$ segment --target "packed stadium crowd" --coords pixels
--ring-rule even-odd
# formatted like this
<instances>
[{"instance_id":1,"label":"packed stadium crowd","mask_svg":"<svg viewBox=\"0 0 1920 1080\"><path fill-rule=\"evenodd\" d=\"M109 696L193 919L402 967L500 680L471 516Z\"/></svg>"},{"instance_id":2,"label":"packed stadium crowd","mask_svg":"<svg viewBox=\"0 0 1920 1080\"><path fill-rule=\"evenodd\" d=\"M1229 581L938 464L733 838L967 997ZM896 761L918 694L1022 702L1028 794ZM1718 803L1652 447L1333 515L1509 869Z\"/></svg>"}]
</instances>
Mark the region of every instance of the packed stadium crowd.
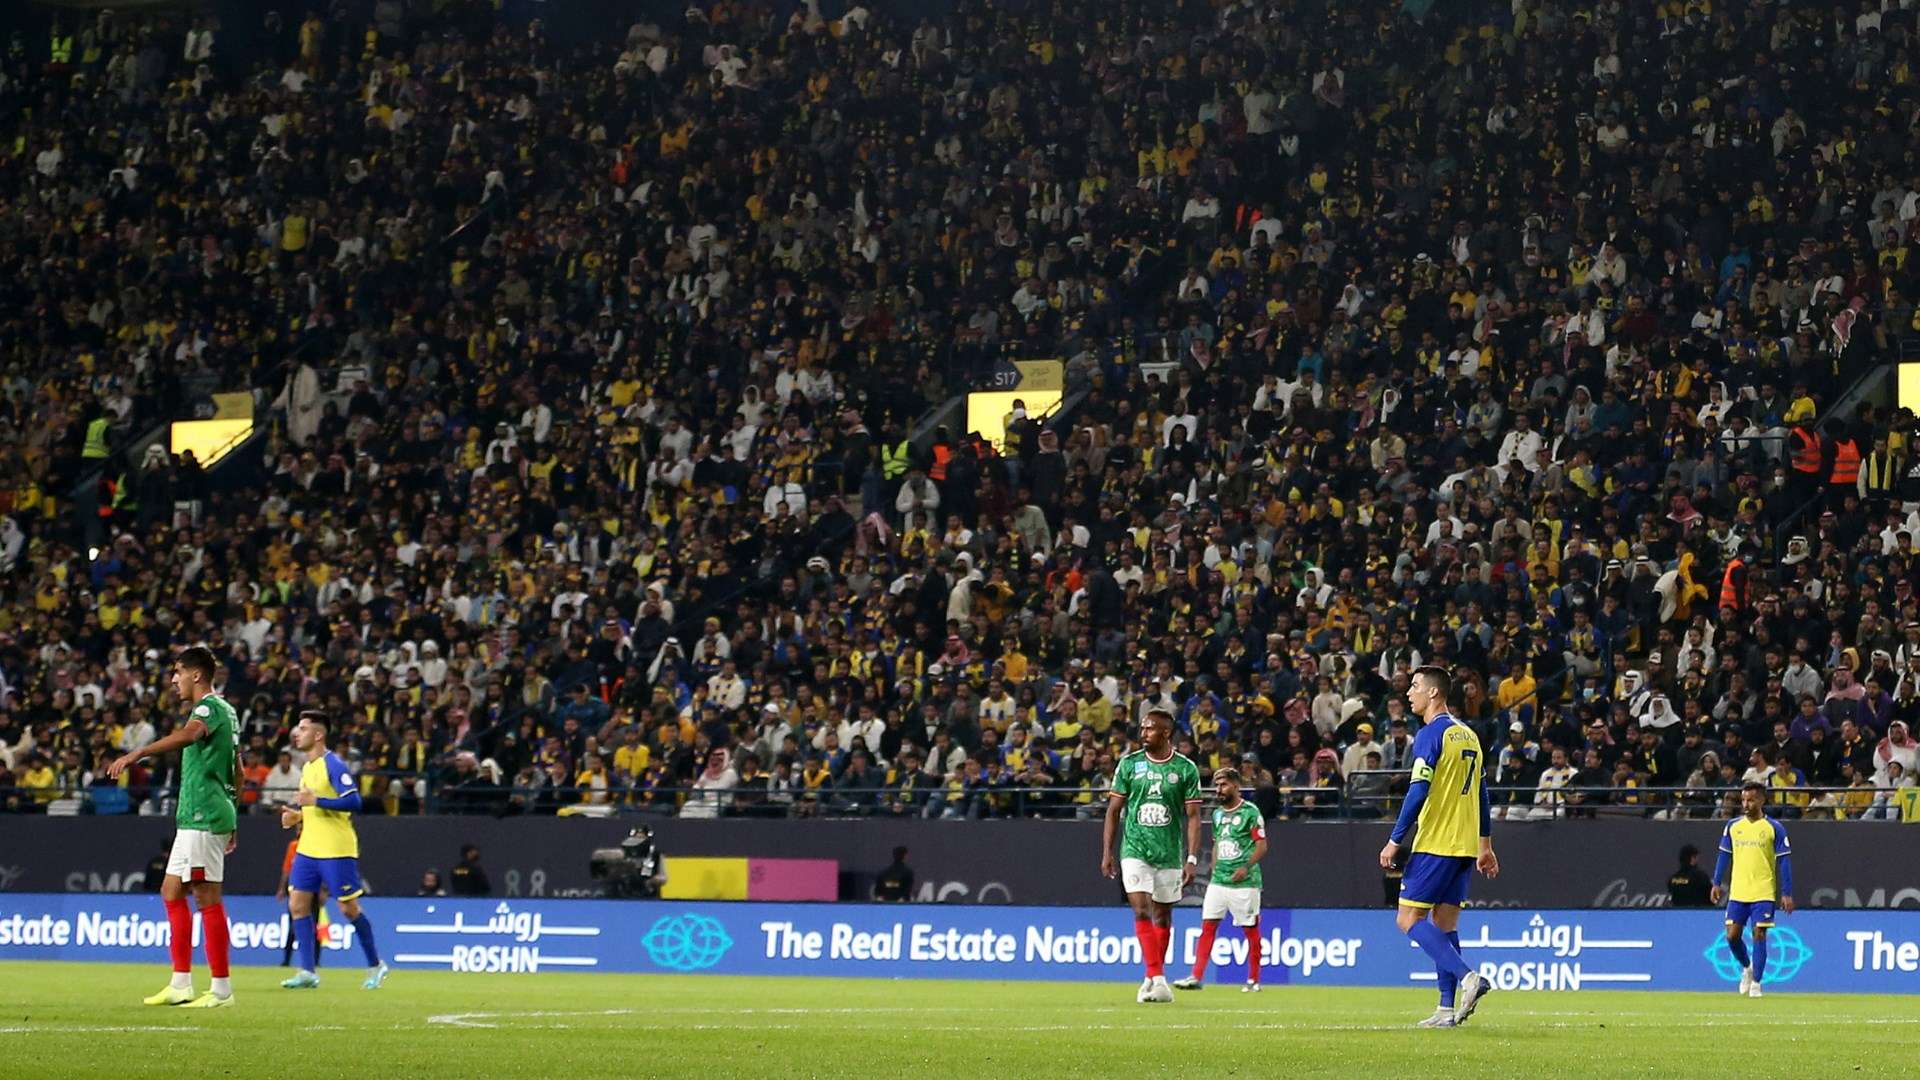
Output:
<instances>
[{"instance_id":1,"label":"packed stadium crowd","mask_svg":"<svg viewBox=\"0 0 1920 1080\"><path fill-rule=\"evenodd\" d=\"M264 12L259 26L108 12L13 41L0 68L0 365L0 805L12 811L160 805L170 780L164 760L109 781L102 763L181 721L164 681L172 649L210 643L242 725L246 806L284 804L300 781L287 736L299 708L325 709L374 812L1090 815L1142 715L1163 708L1203 773L1232 762L1268 816L1379 815L1409 757L1408 673L1422 662L1450 665L1507 817L1715 814L1743 779L1762 778L1787 814L1893 818L1920 754L1920 609L1911 587L1920 492L1911 413L1867 405L1830 418L1845 391L1915 335L1920 203L1915 11L1905 5L1517 0L1509 4L958 1L938 20L857 4L716 2L576 45L472 5L383 2ZM195 405L187 386L256 393L268 431L257 483L157 448L125 463L124 440ZM1002 440L918 419L1004 360L1064 360L1068 402L1052 417L1012 411Z\"/></svg>"}]
</instances>

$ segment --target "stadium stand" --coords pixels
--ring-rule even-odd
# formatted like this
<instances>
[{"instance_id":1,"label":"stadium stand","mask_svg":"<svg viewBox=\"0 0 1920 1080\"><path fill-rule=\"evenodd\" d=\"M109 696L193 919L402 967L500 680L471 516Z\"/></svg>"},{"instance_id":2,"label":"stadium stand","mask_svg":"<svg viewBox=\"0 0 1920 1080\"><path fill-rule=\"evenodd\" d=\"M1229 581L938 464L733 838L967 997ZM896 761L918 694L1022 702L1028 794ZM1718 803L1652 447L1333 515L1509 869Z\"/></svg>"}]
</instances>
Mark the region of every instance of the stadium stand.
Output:
<instances>
[{"instance_id":1,"label":"stadium stand","mask_svg":"<svg viewBox=\"0 0 1920 1080\"><path fill-rule=\"evenodd\" d=\"M1404 686L1414 664L1451 664L1510 817L1709 814L1745 771L1777 785L1782 812L1879 818L1913 776L1920 679L1911 412L1891 407L1891 372L1916 334L1912 253L1920 209L1913 9L1762 3L1029 2L716 4L559 32L492 5L380 1L313 10L67 14L14 35L0 67L0 358L7 382L0 434L0 806L22 812L160 811L166 765L101 795L103 760L179 718L164 684L170 648L210 641L244 725L248 806L277 802L294 710L323 707L385 812L1085 815L1144 709L1168 708L1202 770L1238 760L1270 816L1377 816L1406 761ZM1066 401L1049 416L1011 412L999 441L965 430L951 403L1015 361L1062 361ZM255 431L220 463L170 453L166 423L208 417L213 393L250 395Z\"/></svg>"}]
</instances>

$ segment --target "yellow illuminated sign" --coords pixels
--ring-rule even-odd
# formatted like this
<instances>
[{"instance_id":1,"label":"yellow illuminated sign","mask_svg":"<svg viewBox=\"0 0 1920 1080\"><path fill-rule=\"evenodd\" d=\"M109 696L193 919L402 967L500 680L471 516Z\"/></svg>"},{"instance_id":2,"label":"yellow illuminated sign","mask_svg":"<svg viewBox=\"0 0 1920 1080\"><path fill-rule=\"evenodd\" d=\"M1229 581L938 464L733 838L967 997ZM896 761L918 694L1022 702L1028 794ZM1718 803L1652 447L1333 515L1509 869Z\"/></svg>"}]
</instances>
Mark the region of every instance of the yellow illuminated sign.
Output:
<instances>
[{"instance_id":1,"label":"yellow illuminated sign","mask_svg":"<svg viewBox=\"0 0 1920 1080\"><path fill-rule=\"evenodd\" d=\"M1023 389L1014 391L991 391L968 394L966 406L968 432L978 432L998 449L1002 446L1005 434L1005 422L1016 400L1023 402L1029 415L1037 419L1049 415L1058 408L1063 396L1060 390L1032 390Z\"/></svg>"},{"instance_id":2,"label":"yellow illuminated sign","mask_svg":"<svg viewBox=\"0 0 1920 1080\"><path fill-rule=\"evenodd\" d=\"M997 363L987 382L990 389L968 394L965 424L969 432L978 432L998 449L1003 446L1006 420L1016 400L1022 402L1029 415L1037 419L1051 414L1059 405L1064 395L1064 363L1059 360L1003 361Z\"/></svg>"},{"instance_id":3,"label":"yellow illuminated sign","mask_svg":"<svg viewBox=\"0 0 1920 1080\"><path fill-rule=\"evenodd\" d=\"M1897 378L1897 406L1911 409L1920 414L1920 362L1904 362L1898 365Z\"/></svg>"},{"instance_id":4,"label":"yellow illuminated sign","mask_svg":"<svg viewBox=\"0 0 1920 1080\"><path fill-rule=\"evenodd\" d=\"M170 433L170 449L176 457L189 449L192 453L202 467L209 467L246 439L252 433L253 425L252 419L215 419L199 421L187 421L172 423Z\"/></svg>"}]
</instances>

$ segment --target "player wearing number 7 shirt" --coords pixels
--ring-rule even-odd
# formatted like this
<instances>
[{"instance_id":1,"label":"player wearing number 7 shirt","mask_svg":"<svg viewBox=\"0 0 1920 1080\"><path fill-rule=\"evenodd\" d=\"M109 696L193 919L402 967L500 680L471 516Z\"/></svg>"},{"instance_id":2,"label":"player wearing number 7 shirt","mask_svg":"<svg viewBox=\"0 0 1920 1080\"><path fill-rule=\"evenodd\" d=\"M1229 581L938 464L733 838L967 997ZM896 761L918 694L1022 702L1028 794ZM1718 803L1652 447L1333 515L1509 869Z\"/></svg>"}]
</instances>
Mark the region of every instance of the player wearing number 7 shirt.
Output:
<instances>
[{"instance_id":1,"label":"player wearing number 7 shirt","mask_svg":"<svg viewBox=\"0 0 1920 1080\"><path fill-rule=\"evenodd\" d=\"M1444 668L1423 665L1414 672L1408 694L1410 703L1425 722L1414 741L1410 787L1389 840L1380 853L1380 866L1391 869L1412 832L1410 857L1406 860L1396 924L1434 960L1441 1002L1435 1013L1418 1026L1448 1029L1466 1021L1490 987L1487 979L1470 968L1461 955L1457 923L1475 864L1491 879L1500 870L1490 839L1490 809L1485 793L1482 745L1477 735L1447 709L1453 678Z\"/></svg>"},{"instance_id":2,"label":"player wearing number 7 shirt","mask_svg":"<svg viewBox=\"0 0 1920 1080\"><path fill-rule=\"evenodd\" d=\"M1171 1003L1173 992L1163 971L1172 931L1172 907L1193 879L1197 865L1201 792L1198 767L1171 748L1172 715L1157 709L1149 712L1141 724L1142 749L1124 756L1115 770L1103 832L1102 871L1107 878L1120 877L1135 915L1135 930L1142 947L1146 975L1135 998L1140 1003ZM1117 835L1121 839L1117 860L1114 849Z\"/></svg>"}]
</instances>

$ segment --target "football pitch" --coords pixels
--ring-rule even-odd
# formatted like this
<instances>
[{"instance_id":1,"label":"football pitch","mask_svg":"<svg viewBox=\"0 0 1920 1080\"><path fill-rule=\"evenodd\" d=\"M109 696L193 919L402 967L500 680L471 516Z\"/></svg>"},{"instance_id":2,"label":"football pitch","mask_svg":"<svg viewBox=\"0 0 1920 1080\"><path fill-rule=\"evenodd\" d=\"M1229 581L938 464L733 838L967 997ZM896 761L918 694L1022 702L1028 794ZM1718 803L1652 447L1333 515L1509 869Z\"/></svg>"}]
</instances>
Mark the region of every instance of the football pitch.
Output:
<instances>
[{"instance_id":1,"label":"football pitch","mask_svg":"<svg viewBox=\"0 0 1920 1080\"><path fill-rule=\"evenodd\" d=\"M236 968L234 1008L199 1012L139 1005L166 977L157 967L101 964L0 963L0 1077L566 1077L798 1078L1215 1076L1412 1078L1435 1076L1623 1077L1912 1076L1920 1057L1920 998L1778 993L1757 1001L1732 995L1628 992L1494 993L1466 1027L1430 1032L1408 1026L1432 1010L1432 991L1276 987L1254 997L1223 985L1181 994L1172 1005L1134 1005L1135 984L1015 983L552 974L479 976L399 970L382 991L362 991L358 968L326 970L318 991L282 991L280 969Z\"/></svg>"}]
</instances>

